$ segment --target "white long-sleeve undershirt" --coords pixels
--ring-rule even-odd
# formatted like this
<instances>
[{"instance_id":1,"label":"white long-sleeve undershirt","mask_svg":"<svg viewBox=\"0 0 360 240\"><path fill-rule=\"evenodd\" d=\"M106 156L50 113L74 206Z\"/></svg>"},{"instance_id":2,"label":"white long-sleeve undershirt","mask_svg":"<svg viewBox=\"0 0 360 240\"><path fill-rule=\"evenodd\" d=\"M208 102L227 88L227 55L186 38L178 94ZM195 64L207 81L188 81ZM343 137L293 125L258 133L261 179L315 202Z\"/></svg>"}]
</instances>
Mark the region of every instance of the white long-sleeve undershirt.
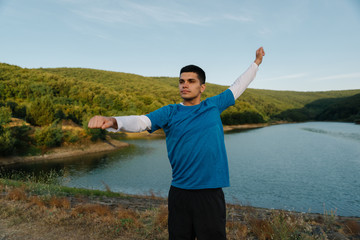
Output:
<instances>
[{"instance_id":1,"label":"white long-sleeve undershirt","mask_svg":"<svg viewBox=\"0 0 360 240\"><path fill-rule=\"evenodd\" d=\"M235 100L241 96L241 95L246 89L249 85L255 78L258 69L258 65L256 63L252 63L248 69L240 76L239 76L229 88L232 92L234 96Z\"/></svg>"},{"instance_id":2,"label":"white long-sleeve undershirt","mask_svg":"<svg viewBox=\"0 0 360 240\"><path fill-rule=\"evenodd\" d=\"M132 115L130 116L125 116L113 117L117 120L118 129L110 128L107 129L108 131L113 132L121 131L126 132L140 132L148 130L152 129L151 128L151 122L149 118L147 116L143 115Z\"/></svg>"},{"instance_id":3,"label":"white long-sleeve undershirt","mask_svg":"<svg viewBox=\"0 0 360 240\"><path fill-rule=\"evenodd\" d=\"M127 132L140 132L148 130L151 130L151 121L147 116L143 115L130 115L132 116L127 116L113 117L117 120L118 129L108 128L107 131L114 132L120 131ZM235 100L241 96L241 95L246 89L249 85L254 79L256 75L258 69L258 65L256 63L252 63L248 69L240 76L239 76L229 88L232 92Z\"/></svg>"}]
</instances>

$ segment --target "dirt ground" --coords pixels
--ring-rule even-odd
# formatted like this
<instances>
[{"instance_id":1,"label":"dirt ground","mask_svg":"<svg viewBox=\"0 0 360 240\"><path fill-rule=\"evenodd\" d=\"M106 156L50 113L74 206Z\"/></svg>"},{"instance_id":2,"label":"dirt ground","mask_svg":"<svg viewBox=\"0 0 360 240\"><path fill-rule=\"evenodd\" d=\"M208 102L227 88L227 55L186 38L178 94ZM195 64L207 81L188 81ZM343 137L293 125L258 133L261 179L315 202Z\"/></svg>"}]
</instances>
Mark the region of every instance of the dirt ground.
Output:
<instances>
[{"instance_id":1,"label":"dirt ground","mask_svg":"<svg viewBox=\"0 0 360 240\"><path fill-rule=\"evenodd\" d=\"M56 200L48 200L44 203L37 198L26 197L24 193L3 190L0 196L0 240L19 240L66 239L73 240L92 239L96 240L101 239L167 239L167 199L152 196L104 197L70 196ZM228 239L269 239L266 234L268 222L274 223L273 218L286 220L290 223L280 225L290 229L294 224L304 226L303 231L306 231L306 236L312 236L295 239L334 239L338 240L347 239L360 239L360 218L333 216L321 214L298 213L236 205L227 205L227 222Z\"/></svg>"}]
</instances>

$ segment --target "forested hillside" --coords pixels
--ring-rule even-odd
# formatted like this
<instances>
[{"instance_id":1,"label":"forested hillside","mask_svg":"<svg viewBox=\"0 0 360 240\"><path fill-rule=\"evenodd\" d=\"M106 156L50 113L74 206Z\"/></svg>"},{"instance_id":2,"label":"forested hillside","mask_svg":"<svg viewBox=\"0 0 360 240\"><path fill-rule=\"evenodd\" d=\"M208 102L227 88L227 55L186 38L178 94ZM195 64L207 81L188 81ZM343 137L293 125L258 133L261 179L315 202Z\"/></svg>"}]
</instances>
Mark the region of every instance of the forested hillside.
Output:
<instances>
[{"instance_id":1,"label":"forested hillside","mask_svg":"<svg viewBox=\"0 0 360 240\"><path fill-rule=\"evenodd\" d=\"M168 104L181 102L178 91L178 79L167 77L144 77L139 75L90 69L72 68L34 69L26 69L12 65L0 63L0 141L5 142L10 133L5 131L4 125L13 117L22 119L34 126L55 127L59 120L71 120L77 124L86 126L90 117L97 114L106 115L128 115L145 114ZM354 121L360 115L360 90L314 92L274 91L270 90L248 89L236 102L235 106L229 108L222 115L223 123L227 125L247 123L258 123L281 120L294 121L322 120L341 121ZM203 95L204 99L219 93L228 87L207 83L207 89ZM26 134L17 132L17 137Z\"/></svg>"},{"instance_id":2,"label":"forested hillside","mask_svg":"<svg viewBox=\"0 0 360 240\"><path fill-rule=\"evenodd\" d=\"M145 114L167 104L181 102L177 88L177 78L159 77L145 77L133 74L122 73L90 69L70 68L40 69L24 69L16 66L0 64L0 104L11 108L13 116L25 119L33 125L43 126L51 123L56 119L70 119L80 124L94 114L113 115ZM252 123L268 121L273 119L284 120L290 120L286 110L300 109L318 100L323 99L321 104L316 108L311 108L318 113L325 112L329 106L337 101L337 108L330 111L341 111L341 103L335 99L344 100L349 97L360 94L360 90L315 92L274 91L268 90L248 89L236 102L235 106L230 108L223 113L224 124ZM208 83L203 98L215 95L228 87ZM332 120L352 120L351 115L359 113L355 111L349 111L349 116L336 119L332 113ZM349 108L352 104L357 109L360 105L355 101L350 101L345 105ZM314 114L300 120L314 120L318 114ZM327 118L318 117L319 120L326 120Z\"/></svg>"},{"instance_id":3,"label":"forested hillside","mask_svg":"<svg viewBox=\"0 0 360 240\"><path fill-rule=\"evenodd\" d=\"M142 114L147 113L168 104L181 102L178 92L178 79L166 77L143 77L138 75L122 73L88 69L57 68L55 69L41 69L44 71L62 76L68 78L73 78L88 82L101 84L105 88L115 90L116 97L110 96L106 97L106 93L100 95L107 99L105 102L111 102L111 98L117 98L120 104L107 108L107 106L99 106L111 111L118 109L114 114ZM230 108L223 113L222 117L225 124L255 123L273 120L291 120L287 115L279 115L287 110L301 108L308 104L320 99L334 99L350 97L360 93L360 90L316 92L273 91L269 90L248 89L236 102L235 106ZM203 95L203 99L217 94L225 90L228 86L223 86L207 83L207 88ZM324 104L322 110L326 109L328 105ZM355 108L360 105L354 102ZM316 120L308 118L307 120Z\"/></svg>"}]
</instances>

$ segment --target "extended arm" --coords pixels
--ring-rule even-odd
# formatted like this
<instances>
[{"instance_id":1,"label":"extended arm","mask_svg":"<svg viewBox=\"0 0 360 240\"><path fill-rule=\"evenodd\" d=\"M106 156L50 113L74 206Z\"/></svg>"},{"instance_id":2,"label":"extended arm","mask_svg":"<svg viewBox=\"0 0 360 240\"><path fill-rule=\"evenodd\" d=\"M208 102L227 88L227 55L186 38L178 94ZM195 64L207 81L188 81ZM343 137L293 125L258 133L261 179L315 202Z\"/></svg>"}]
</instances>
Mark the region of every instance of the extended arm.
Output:
<instances>
[{"instance_id":1,"label":"extended arm","mask_svg":"<svg viewBox=\"0 0 360 240\"><path fill-rule=\"evenodd\" d=\"M96 128L107 129L108 131L115 132L119 131L130 132L140 132L151 129L151 123L150 119L146 116L145 115L137 116L133 115L131 116L109 117L100 116L96 116L90 119L88 126L90 128Z\"/></svg>"},{"instance_id":2,"label":"extended arm","mask_svg":"<svg viewBox=\"0 0 360 240\"><path fill-rule=\"evenodd\" d=\"M261 46L256 52L256 58L254 62L250 66L241 76L237 78L233 84L229 87L233 94L235 99L237 99L245 90L254 79L256 75L258 68L258 67L262 62L263 56L266 54Z\"/></svg>"}]
</instances>

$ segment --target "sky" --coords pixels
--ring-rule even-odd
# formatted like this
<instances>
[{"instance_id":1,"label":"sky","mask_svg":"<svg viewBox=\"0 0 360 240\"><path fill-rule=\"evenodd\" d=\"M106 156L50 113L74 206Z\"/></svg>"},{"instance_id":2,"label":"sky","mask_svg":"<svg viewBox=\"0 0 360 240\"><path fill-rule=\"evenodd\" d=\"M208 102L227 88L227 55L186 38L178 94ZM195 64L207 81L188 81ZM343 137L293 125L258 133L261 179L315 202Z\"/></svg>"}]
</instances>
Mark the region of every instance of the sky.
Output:
<instances>
[{"instance_id":1,"label":"sky","mask_svg":"<svg viewBox=\"0 0 360 240\"><path fill-rule=\"evenodd\" d=\"M27 68L80 67L138 74L144 76L157 76L178 77L181 67L190 64L198 65L206 71L207 82L228 86L254 62L256 49L263 46L266 54L255 79L249 87L260 89L304 91L318 91L360 89L360 0L221 0L153 0L149 1L129 0L0 0L0 62Z\"/></svg>"}]
</instances>

